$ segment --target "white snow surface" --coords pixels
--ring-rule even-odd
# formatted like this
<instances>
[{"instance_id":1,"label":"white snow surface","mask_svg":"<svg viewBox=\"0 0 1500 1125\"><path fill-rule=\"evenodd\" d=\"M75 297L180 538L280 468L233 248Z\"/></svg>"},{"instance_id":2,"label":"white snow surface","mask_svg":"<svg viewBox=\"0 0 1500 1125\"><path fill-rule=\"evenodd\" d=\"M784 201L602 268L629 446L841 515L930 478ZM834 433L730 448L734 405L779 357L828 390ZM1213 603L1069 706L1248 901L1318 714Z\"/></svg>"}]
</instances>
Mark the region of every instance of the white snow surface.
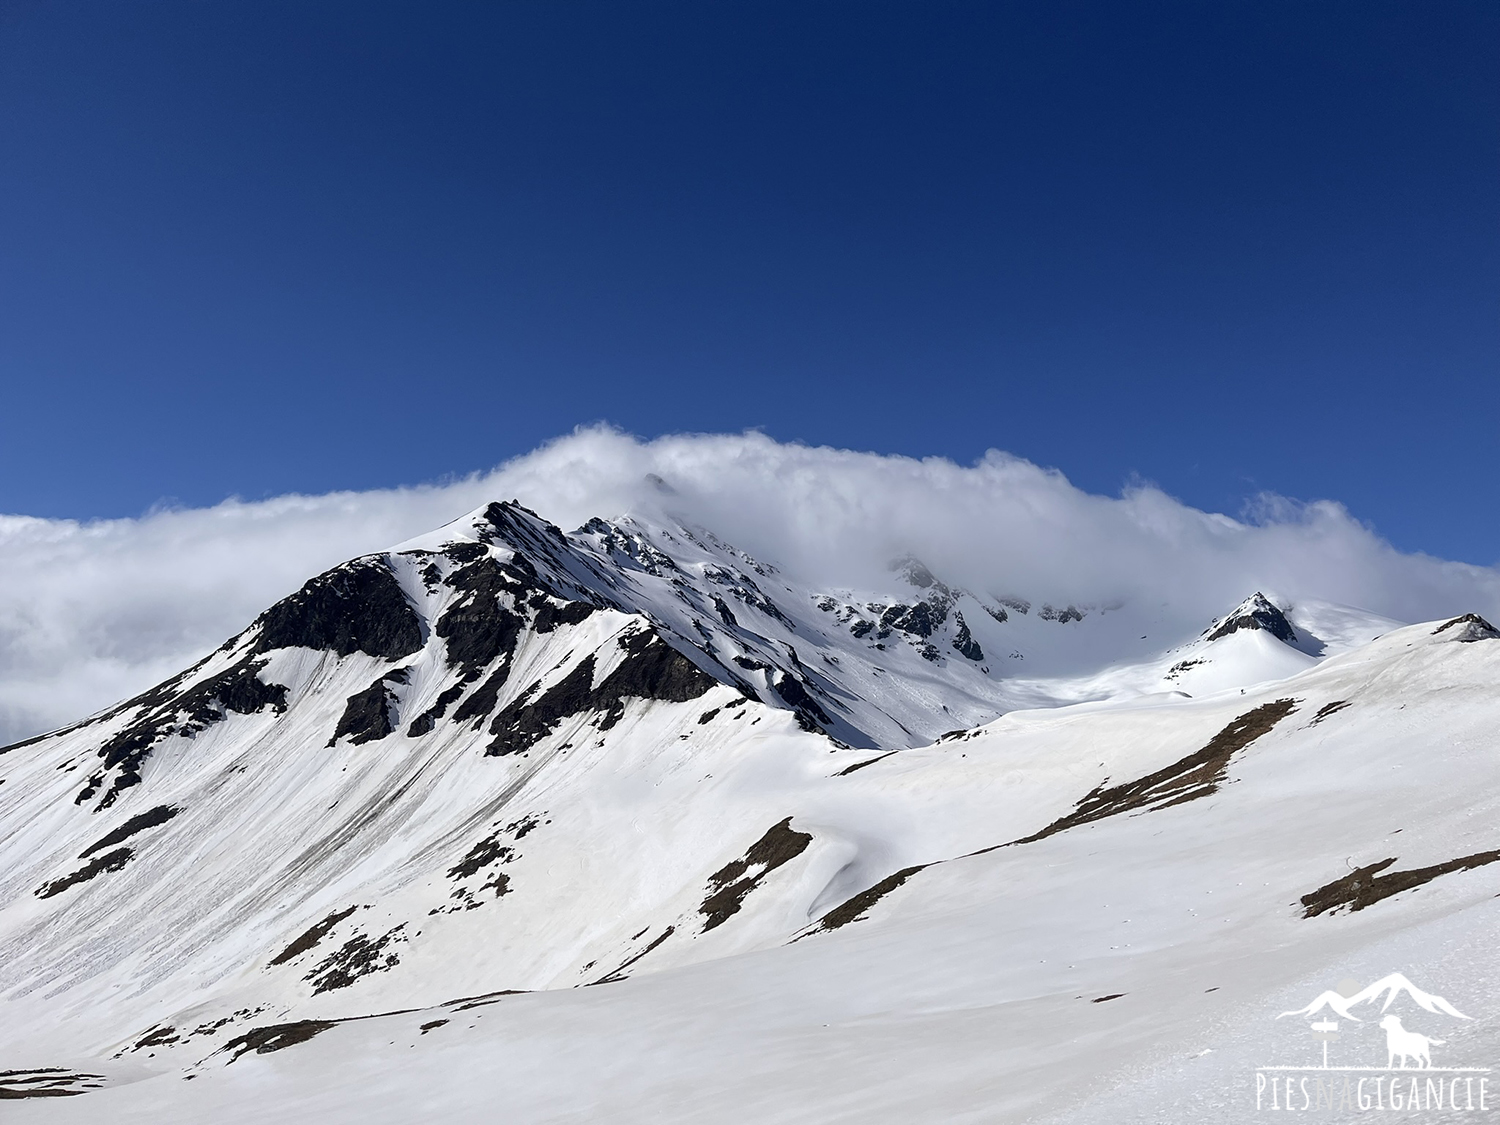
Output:
<instances>
[{"instance_id":1,"label":"white snow surface","mask_svg":"<svg viewBox=\"0 0 1500 1125\"><path fill-rule=\"evenodd\" d=\"M1349 978L1393 1001L1411 1027L1442 1039L1442 1065L1490 1066L1500 1053L1500 971L1492 954L1500 859L1500 640L1479 621L1405 626L1343 607L1251 598L1231 613L1284 610L1293 640L1248 626L1214 639L1152 637L1151 607L1035 606L1014 592L959 591L903 559L884 591L813 590L699 529L597 521L568 537L522 509L503 504L330 574L341 591L372 567L394 577L413 615L411 650L385 656L339 643L269 647L270 614L155 697L0 753L0 1072L56 1067L96 1077L82 1095L6 1102L6 1122L792 1122L1227 1121L1256 1119L1256 1067L1301 1064L1314 1045L1297 1010ZM462 620L515 621L512 647L474 667L458 659ZM387 734L334 737L357 695L383 690ZM1314 893L1356 872L1365 890L1415 870L1406 888L1362 902ZM1338 1050L1383 1062L1383 1032L1372 1018L1346 1026ZM247 665L257 684L217 688L207 712L191 692ZM1370 984L1401 971L1407 1000ZM144 724L148 753L121 757ZM448 696L429 731L411 725Z\"/></svg>"}]
</instances>

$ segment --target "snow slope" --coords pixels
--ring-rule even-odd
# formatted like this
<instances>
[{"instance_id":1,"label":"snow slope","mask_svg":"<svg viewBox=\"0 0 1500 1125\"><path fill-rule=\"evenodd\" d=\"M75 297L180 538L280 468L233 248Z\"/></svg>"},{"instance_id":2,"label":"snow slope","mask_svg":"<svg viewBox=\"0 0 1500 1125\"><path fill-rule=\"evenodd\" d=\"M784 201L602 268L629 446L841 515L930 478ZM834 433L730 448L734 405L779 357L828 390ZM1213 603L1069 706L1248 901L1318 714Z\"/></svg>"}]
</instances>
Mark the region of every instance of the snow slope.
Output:
<instances>
[{"instance_id":1,"label":"snow slope","mask_svg":"<svg viewBox=\"0 0 1500 1125\"><path fill-rule=\"evenodd\" d=\"M570 537L514 505L494 505L439 532L319 576L185 675L82 725L0 752L0 1071L0 1087L90 1091L12 1104L16 1121L702 1121L1200 1120L1254 1115L1253 1071L1306 1048L1277 1016L1350 975L1372 980L1398 968L1472 1015L1500 995L1500 976L1478 949L1494 919L1498 637L1478 618L1398 628L1338 607L1278 607L1259 594L1177 649L1110 664L1147 615L1127 607L1065 611L953 590L907 559L886 591L813 591L699 530L596 521ZM1441 1035L1472 1058L1494 1057L1494 1022L1484 1014ZM1064 672L1025 680L993 657L1007 645Z\"/></svg>"}]
</instances>

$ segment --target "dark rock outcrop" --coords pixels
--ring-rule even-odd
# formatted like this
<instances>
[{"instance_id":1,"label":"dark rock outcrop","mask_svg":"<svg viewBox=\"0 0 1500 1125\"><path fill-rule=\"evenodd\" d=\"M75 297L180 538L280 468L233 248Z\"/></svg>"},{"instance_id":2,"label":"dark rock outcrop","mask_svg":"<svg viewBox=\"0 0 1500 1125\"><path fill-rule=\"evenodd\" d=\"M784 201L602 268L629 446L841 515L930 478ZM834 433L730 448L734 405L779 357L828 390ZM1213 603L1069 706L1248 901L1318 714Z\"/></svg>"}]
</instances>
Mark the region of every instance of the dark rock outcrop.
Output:
<instances>
[{"instance_id":1,"label":"dark rock outcrop","mask_svg":"<svg viewBox=\"0 0 1500 1125\"><path fill-rule=\"evenodd\" d=\"M347 737L352 744L357 745L384 738L395 730L394 713L397 699L388 684L393 681L400 682L405 680L404 669L399 673L383 677L367 688L349 697L333 736L327 745L332 746L341 738Z\"/></svg>"},{"instance_id":2,"label":"dark rock outcrop","mask_svg":"<svg viewBox=\"0 0 1500 1125\"><path fill-rule=\"evenodd\" d=\"M133 855L132 848L122 847L92 860L83 867L62 878L46 883L35 891L36 896L43 899L55 896L73 886L91 879L100 874L120 870L129 862Z\"/></svg>"},{"instance_id":3,"label":"dark rock outcrop","mask_svg":"<svg viewBox=\"0 0 1500 1125\"><path fill-rule=\"evenodd\" d=\"M1298 639L1295 631L1283 613L1258 591L1238 607L1224 620L1211 627L1205 634L1210 641L1225 637L1239 630L1263 630L1285 642L1294 643Z\"/></svg>"},{"instance_id":4,"label":"dark rock outcrop","mask_svg":"<svg viewBox=\"0 0 1500 1125\"><path fill-rule=\"evenodd\" d=\"M504 594L515 600L532 588L523 575L491 558L483 557L465 566L447 578L447 584L460 592L460 596L437 621L434 632L445 641L449 663L469 676L476 676L492 663L513 653L524 624L523 618L500 602Z\"/></svg>"},{"instance_id":5,"label":"dark rock outcrop","mask_svg":"<svg viewBox=\"0 0 1500 1125\"><path fill-rule=\"evenodd\" d=\"M270 707L279 712L286 710L286 687L261 681L258 674L267 661L246 657L231 667L175 695L168 692L163 700L109 739L96 751L104 763L75 798L78 805L94 797L112 770L115 775L97 810L108 809L123 790L141 783L141 766L160 742L174 734L195 734L224 719L228 713L253 714Z\"/></svg>"},{"instance_id":6,"label":"dark rock outcrop","mask_svg":"<svg viewBox=\"0 0 1500 1125\"><path fill-rule=\"evenodd\" d=\"M1483 640L1500 638L1500 632L1479 614L1469 613L1445 622L1433 631L1433 635L1445 635L1445 639L1461 642L1474 642Z\"/></svg>"},{"instance_id":7,"label":"dark rock outcrop","mask_svg":"<svg viewBox=\"0 0 1500 1125\"><path fill-rule=\"evenodd\" d=\"M421 619L406 597L384 556L371 556L343 564L309 581L296 593L270 607L256 622L259 632L253 652L262 653L290 646L332 651L343 657L358 652L393 660L413 654L423 645Z\"/></svg>"},{"instance_id":8,"label":"dark rock outcrop","mask_svg":"<svg viewBox=\"0 0 1500 1125\"><path fill-rule=\"evenodd\" d=\"M562 679L533 700L533 692L525 693L497 714L489 727L494 737L486 754L501 755L523 752L550 733L566 717L599 711L598 729L609 730L623 717L625 698L640 698L682 703L701 696L719 683L648 629L622 635L617 641L626 658L596 687L592 686L596 666L592 653L584 658Z\"/></svg>"},{"instance_id":9,"label":"dark rock outcrop","mask_svg":"<svg viewBox=\"0 0 1500 1125\"><path fill-rule=\"evenodd\" d=\"M982 648L977 641L973 638L961 612L955 614L955 622L957 626L957 633L952 643L953 649L971 661L980 662L984 661L984 654Z\"/></svg>"},{"instance_id":10,"label":"dark rock outcrop","mask_svg":"<svg viewBox=\"0 0 1500 1125\"><path fill-rule=\"evenodd\" d=\"M129 818L118 827L96 841L79 854L79 858L84 859L97 852L113 846L144 830L161 825L178 815L181 809L168 805L161 805Z\"/></svg>"}]
</instances>

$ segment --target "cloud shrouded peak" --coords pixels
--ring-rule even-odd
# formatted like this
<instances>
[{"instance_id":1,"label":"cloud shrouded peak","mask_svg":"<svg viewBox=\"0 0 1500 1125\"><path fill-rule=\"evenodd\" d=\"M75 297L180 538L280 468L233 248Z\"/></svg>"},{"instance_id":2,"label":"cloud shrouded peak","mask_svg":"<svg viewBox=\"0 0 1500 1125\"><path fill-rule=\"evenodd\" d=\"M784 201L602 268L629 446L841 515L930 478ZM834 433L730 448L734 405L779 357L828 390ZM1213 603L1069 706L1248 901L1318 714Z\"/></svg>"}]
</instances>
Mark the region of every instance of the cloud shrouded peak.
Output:
<instances>
[{"instance_id":1,"label":"cloud shrouded peak","mask_svg":"<svg viewBox=\"0 0 1500 1125\"><path fill-rule=\"evenodd\" d=\"M973 465L780 443L760 434L668 436L647 442L601 427L581 430L485 473L438 485L225 503L206 509L153 511L139 518L91 522L0 516L0 741L25 736L96 709L180 670L321 569L428 531L492 500L515 498L567 530L602 515L696 524L817 586L878 590L892 587L891 560L915 556L947 583L1042 602L1106 605L1151 600L1186 639L1255 590L1342 603L1407 621L1500 611L1500 572L1397 551L1337 504L1262 497L1248 519L1194 510L1151 486L1133 486L1114 498L1078 490L1060 473L993 450Z\"/></svg>"}]
</instances>

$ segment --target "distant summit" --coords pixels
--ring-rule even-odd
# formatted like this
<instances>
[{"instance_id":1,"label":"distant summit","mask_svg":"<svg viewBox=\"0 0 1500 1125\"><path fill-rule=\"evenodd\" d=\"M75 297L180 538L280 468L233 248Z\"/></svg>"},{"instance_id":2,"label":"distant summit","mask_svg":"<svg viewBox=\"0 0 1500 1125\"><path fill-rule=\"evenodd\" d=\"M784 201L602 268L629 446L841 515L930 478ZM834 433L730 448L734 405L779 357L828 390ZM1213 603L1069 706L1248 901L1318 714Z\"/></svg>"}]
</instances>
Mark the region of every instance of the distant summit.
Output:
<instances>
[{"instance_id":1,"label":"distant summit","mask_svg":"<svg viewBox=\"0 0 1500 1125\"><path fill-rule=\"evenodd\" d=\"M1466 642L1500 638L1500 631L1481 616L1473 613L1468 613L1445 622L1433 631L1433 635L1445 635L1445 639Z\"/></svg>"},{"instance_id":2,"label":"distant summit","mask_svg":"<svg viewBox=\"0 0 1500 1125\"><path fill-rule=\"evenodd\" d=\"M1298 637L1285 615L1259 591L1243 602L1222 621L1215 624L1206 633L1207 639L1211 641L1219 639L1240 630L1264 630L1286 643L1295 643Z\"/></svg>"}]
</instances>

